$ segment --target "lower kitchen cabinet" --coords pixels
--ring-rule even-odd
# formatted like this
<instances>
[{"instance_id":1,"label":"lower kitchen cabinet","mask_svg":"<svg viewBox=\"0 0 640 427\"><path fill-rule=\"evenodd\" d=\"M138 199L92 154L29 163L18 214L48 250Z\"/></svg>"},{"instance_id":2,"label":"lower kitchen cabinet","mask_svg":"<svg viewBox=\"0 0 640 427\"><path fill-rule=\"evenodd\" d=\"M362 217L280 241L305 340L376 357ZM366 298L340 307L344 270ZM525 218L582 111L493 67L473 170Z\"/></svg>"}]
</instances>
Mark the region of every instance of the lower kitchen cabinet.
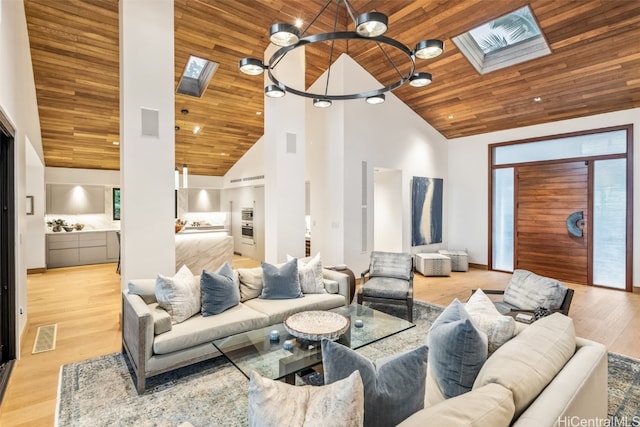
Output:
<instances>
[{"instance_id":1,"label":"lower kitchen cabinet","mask_svg":"<svg viewBox=\"0 0 640 427\"><path fill-rule=\"evenodd\" d=\"M114 259L113 241L117 239L114 231L97 231L95 232L88 231L84 232L61 232L58 234L47 234L47 267L51 268L92 264L104 263L117 261L117 254Z\"/></svg>"}]
</instances>

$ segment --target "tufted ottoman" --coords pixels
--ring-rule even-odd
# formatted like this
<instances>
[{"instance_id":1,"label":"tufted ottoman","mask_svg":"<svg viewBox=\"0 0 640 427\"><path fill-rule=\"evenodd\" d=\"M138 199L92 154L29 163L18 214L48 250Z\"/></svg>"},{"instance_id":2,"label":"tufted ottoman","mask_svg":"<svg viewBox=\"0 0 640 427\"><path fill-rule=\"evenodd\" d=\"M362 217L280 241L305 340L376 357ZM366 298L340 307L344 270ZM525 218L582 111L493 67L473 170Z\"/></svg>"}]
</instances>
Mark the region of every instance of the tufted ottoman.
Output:
<instances>
[{"instance_id":1,"label":"tufted ottoman","mask_svg":"<svg viewBox=\"0 0 640 427\"><path fill-rule=\"evenodd\" d=\"M451 259L451 270L457 272L465 272L469 270L468 256L467 252L462 250L439 250L438 253L447 256Z\"/></svg>"},{"instance_id":2,"label":"tufted ottoman","mask_svg":"<svg viewBox=\"0 0 640 427\"><path fill-rule=\"evenodd\" d=\"M451 272L451 258L442 254L436 253L417 253L415 256L415 260L416 270L425 276L449 276Z\"/></svg>"}]
</instances>

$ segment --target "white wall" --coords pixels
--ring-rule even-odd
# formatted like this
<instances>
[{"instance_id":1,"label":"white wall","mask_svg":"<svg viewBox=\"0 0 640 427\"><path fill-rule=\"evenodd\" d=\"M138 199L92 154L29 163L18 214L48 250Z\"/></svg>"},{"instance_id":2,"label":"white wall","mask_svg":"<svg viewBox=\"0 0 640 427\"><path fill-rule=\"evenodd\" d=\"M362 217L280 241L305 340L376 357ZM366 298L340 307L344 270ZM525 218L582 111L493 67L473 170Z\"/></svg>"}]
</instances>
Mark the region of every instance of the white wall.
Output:
<instances>
[{"instance_id":1,"label":"white wall","mask_svg":"<svg viewBox=\"0 0 640 427\"><path fill-rule=\"evenodd\" d=\"M402 198L402 171L398 170L380 169L374 170L374 222L373 226L374 230L374 242L373 249L378 251L401 252L403 249L403 226L402 221L404 208Z\"/></svg>"},{"instance_id":2,"label":"white wall","mask_svg":"<svg viewBox=\"0 0 640 427\"><path fill-rule=\"evenodd\" d=\"M402 250L411 252L410 181L414 175L436 178L447 178L447 149L445 138L394 95L387 92L385 104L370 105L362 100L338 101L327 111L312 111L307 113L314 118L312 130L318 132L309 137L312 153L310 168L314 168L310 177L312 191L311 200L312 228L311 232L312 252L321 251L323 260L327 259L329 264L345 262L357 275L368 266L370 252L373 248L374 196L373 168L402 170ZM351 92L379 87L376 80L347 55L343 55L332 65L331 84L341 84ZM362 250L363 225L362 216L363 197L362 162L366 162L366 204L367 208L366 251ZM446 242L448 202L444 198L444 238ZM436 250L440 245L432 245L421 250ZM311 88L324 84L323 76ZM315 191L325 196L319 202ZM342 255L342 259L336 259L334 254ZM319 182L322 188L316 191ZM343 83L333 83L334 79Z\"/></svg>"},{"instance_id":3,"label":"white wall","mask_svg":"<svg viewBox=\"0 0 640 427\"><path fill-rule=\"evenodd\" d=\"M510 141L628 124L634 124L634 147L640 143L640 109L631 109L622 111L520 128L449 140L449 185L445 185L445 196L449 201L449 247L453 249L468 248L470 262L484 265L488 263L488 144ZM633 280L634 286L640 286L640 227L635 226L634 231L634 255L633 265L634 275ZM640 168L639 161L634 162L634 223L640 219Z\"/></svg>"},{"instance_id":4,"label":"white wall","mask_svg":"<svg viewBox=\"0 0 640 427\"><path fill-rule=\"evenodd\" d=\"M27 215L25 232L23 236L23 245L25 248L25 269L41 269L46 268L45 237L44 230L46 201L45 192L44 176L45 170L44 165L27 137L26 152L26 183L25 190L27 195L33 197L33 215Z\"/></svg>"},{"instance_id":5,"label":"white wall","mask_svg":"<svg viewBox=\"0 0 640 427\"><path fill-rule=\"evenodd\" d=\"M144 277L154 277L159 273L172 276L175 272L175 243L174 222L175 194L174 190L175 144L174 6L172 1L136 0L124 0L119 2L120 44L120 160L122 229L121 258L122 288L126 288L128 279ZM157 124L152 127L155 132L143 132L142 110L157 112Z\"/></svg>"},{"instance_id":6,"label":"white wall","mask_svg":"<svg viewBox=\"0 0 640 427\"><path fill-rule=\"evenodd\" d=\"M19 339L25 327L27 319L27 307L25 245L20 243L26 232L27 225L26 216L26 147L30 141L36 154L42 160L42 147L37 106L24 7L23 1L17 0L0 0L0 65L0 108L10 121L15 130L15 168L16 226L15 230L16 240L15 250L16 254L16 307L23 309L23 315L16 314L16 335L18 356L20 350Z\"/></svg>"},{"instance_id":7,"label":"white wall","mask_svg":"<svg viewBox=\"0 0 640 427\"><path fill-rule=\"evenodd\" d=\"M223 177L223 188L230 188L255 185L264 185L264 178L256 179L250 179L260 176L264 176L265 167L264 150L264 137L261 137L229 170Z\"/></svg>"}]
</instances>

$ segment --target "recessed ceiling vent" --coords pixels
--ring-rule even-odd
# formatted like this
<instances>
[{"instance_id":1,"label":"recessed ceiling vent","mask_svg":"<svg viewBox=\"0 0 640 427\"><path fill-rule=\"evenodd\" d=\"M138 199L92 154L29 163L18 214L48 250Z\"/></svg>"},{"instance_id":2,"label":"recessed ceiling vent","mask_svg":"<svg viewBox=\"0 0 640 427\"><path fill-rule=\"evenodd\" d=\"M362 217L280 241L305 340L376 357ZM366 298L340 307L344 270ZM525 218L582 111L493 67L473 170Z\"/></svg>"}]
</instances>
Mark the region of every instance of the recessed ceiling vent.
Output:
<instances>
[{"instance_id":1,"label":"recessed ceiling vent","mask_svg":"<svg viewBox=\"0 0 640 427\"><path fill-rule=\"evenodd\" d=\"M190 56L185 67L179 84L177 89L177 93L196 97L201 97L204 93L213 75L217 69L219 64L205 59L194 56Z\"/></svg>"}]
</instances>

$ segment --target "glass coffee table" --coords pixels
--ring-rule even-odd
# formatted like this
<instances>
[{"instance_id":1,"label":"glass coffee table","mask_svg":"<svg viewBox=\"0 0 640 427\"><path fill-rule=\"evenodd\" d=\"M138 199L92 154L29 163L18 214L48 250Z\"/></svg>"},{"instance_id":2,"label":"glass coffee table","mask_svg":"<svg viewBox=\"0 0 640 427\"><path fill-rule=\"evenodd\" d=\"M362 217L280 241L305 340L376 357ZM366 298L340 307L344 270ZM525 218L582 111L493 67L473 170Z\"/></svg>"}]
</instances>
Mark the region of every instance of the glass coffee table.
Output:
<instances>
[{"instance_id":1,"label":"glass coffee table","mask_svg":"<svg viewBox=\"0 0 640 427\"><path fill-rule=\"evenodd\" d=\"M252 371L257 371L261 376L276 380L284 379L289 383L295 383L295 374L322 363L321 343L316 341L307 341L296 338L288 333L282 323L212 341L213 345L234 365L248 378ZM411 328L416 325L403 319L357 304L330 310L344 315L350 319L350 328L335 341L354 350ZM275 341L269 337L274 331L278 331L279 338ZM293 347L285 350L285 341ZM358 328L357 324L363 325Z\"/></svg>"}]
</instances>

